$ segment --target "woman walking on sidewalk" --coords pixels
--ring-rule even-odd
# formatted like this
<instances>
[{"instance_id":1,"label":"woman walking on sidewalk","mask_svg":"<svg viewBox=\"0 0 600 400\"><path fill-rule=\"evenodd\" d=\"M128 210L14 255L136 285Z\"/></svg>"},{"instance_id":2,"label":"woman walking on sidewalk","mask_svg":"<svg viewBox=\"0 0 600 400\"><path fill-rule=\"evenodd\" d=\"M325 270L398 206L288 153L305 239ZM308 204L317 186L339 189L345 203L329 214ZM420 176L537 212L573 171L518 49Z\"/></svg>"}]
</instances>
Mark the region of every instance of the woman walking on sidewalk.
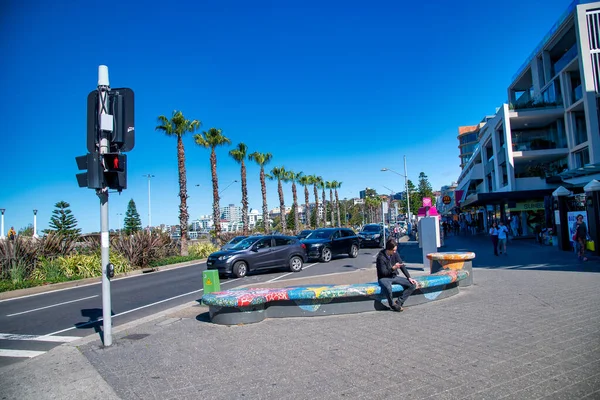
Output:
<instances>
[{"instance_id":1,"label":"woman walking on sidewalk","mask_svg":"<svg viewBox=\"0 0 600 400\"><path fill-rule=\"evenodd\" d=\"M496 222L493 222L492 226L489 231L489 232L492 242L494 250L494 255L498 257L498 230Z\"/></svg>"},{"instance_id":2,"label":"woman walking on sidewalk","mask_svg":"<svg viewBox=\"0 0 600 400\"><path fill-rule=\"evenodd\" d=\"M579 260L584 261L589 260L585 256L586 247L587 243L587 227L583 219L583 215L579 214L576 218L576 222L574 227L575 229L575 235L576 243L578 247L578 256Z\"/></svg>"}]
</instances>

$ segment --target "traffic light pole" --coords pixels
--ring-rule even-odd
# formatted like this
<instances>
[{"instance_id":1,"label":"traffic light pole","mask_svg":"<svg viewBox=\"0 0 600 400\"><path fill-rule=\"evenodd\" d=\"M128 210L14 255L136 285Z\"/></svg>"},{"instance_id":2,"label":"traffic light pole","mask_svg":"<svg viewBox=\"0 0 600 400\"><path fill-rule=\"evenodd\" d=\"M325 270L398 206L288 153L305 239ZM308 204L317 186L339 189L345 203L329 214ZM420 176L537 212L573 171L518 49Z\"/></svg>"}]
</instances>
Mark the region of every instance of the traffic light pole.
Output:
<instances>
[{"instance_id":1,"label":"traffic light pole","mask_svg":"<svg viewBox=\"0 0 600 400\"><path fill-rule=\"evenodd\" d=\"M102 288L103 329L103 343L105 347L112 346L112 328L110 279L108 275L109 255L109 216L108 189L105 185L103 188L96 191L100 201L101 237ZM102 114L108 114L108 92L110 89L107 66L101 65L98 70L98 100L99 141L100 145L99 151L101 155L109 152L109 140L108 135L112 133L112 126L110 131L105 130L102 121Z\"/></svg>"}]
</instances>

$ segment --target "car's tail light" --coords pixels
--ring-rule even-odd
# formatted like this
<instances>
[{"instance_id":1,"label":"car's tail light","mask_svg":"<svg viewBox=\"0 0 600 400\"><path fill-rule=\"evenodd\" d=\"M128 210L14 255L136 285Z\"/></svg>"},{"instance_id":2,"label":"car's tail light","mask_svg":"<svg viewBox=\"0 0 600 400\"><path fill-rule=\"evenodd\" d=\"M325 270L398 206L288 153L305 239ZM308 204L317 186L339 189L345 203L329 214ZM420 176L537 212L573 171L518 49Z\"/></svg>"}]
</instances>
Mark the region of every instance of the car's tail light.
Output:
<instances>
[{"instance_id":1,"label":"car's tail light","mask_svg":"<svg viewBox=\"0 0 600 400\"><path fill-rule=\"evenodd\" d=\"M303 243L301 243L301 247L305 250L306 250L306 245Z\"/></svg>"}]
</instances>

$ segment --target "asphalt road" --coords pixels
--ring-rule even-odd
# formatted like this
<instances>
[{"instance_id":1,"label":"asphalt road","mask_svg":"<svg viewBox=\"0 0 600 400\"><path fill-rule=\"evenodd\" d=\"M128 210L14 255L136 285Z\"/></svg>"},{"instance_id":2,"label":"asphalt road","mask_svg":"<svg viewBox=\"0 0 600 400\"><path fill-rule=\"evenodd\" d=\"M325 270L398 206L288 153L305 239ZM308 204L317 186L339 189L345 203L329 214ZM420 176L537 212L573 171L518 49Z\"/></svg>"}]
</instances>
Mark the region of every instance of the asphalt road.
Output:
<instances>
[{"instance_id":1,"label":"asphalt road","mask_svg":"<svg viewBox=\"0 0 600 400\"><path fill-rule=\"evenodd\" d=\"M89 285L54 291L18 298L0 301L0 366L40 355L56 346L100 331L102 324L102 288L100 282ZM121 325L194 300L200 300L202 295L202 271L206 269L205 262L194 265L117 279L111 281L111 293L113 320L113 326ZM316 261L306 263L302 271L294 273L284 270L275 270L253 274L241 279L233 278L221 280L221 289L227 289L256 283L339 272L344 272L372 266L378 249L361 249L358 257L354 259L343 256L336 257L328 263L320 263Z\"/></svg>"}]
</instances>

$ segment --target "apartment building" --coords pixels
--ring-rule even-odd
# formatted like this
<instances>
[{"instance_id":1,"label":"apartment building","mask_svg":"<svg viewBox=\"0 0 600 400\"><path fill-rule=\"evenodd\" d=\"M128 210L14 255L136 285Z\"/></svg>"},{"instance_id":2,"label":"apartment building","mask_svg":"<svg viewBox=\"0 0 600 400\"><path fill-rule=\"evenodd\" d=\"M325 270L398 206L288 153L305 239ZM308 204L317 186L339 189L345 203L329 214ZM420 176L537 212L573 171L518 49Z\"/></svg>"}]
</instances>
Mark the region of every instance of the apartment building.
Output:
<instances>
[{"instance_id":1,"label":"apartment building","mask_svg":"<svg viewBox=\"0 0 600 400\"><path fill-rule=\"evenodd\" d=\"M462 211L484 214L483 219L500 218L517 220L519 230L524 234L532 234L536 225L541 225L548 216L549 198L555 189L562 186L576 193L592 180L600 178L600 130L599 126L600 60L600 2L588 3L576 0L567 9L519 69L507 89L508 102L499 107L494 116L485 118L476 129L467 133L477 132L477 142L458 179L457 191L463 192L460 202ZM459 128L459 141L462 136Z\"/></svg>"}]
</instances>

